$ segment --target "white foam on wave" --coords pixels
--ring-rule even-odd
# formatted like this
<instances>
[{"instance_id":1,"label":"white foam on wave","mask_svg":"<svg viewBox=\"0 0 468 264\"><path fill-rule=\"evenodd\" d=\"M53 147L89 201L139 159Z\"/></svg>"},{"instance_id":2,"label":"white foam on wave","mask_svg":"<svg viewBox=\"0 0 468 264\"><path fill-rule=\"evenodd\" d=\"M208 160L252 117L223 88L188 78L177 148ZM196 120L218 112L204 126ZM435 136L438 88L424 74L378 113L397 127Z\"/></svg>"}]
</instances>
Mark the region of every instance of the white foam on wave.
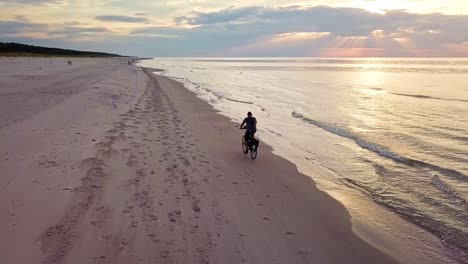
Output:
<instances>
[{"instance_id":1,"label":"white foam on wave","mask_svg":"<svg viewBox=\"0 0 468 264\"><path fill-rule=\"evenodd\" d=\"M351 139L357 143L361 147L372 151L380 155L402 162L407 162L408 160L378 144L369 142L361 138L355 134L350 131L340 127L339 125L315 120L308 118L297 112L293 112L291 114L294 118L298 118L303 120L306 122L316 126L324 130L329 132L346 138Z\"/></svg>"},{"instance_id":2,"label":"white foam on wave","mask_svg":"<svg viewBox=\"0 0 468 264\"><path fill-rule=\"evenodd\" d=\"M433 170L443 174L457 179L464 182L468 182L468 177L464 174L456 170L450 168L446 168L415 159L404 157L396 153L389 150L385 147L375 143L364 140L354 133L346 129L341 127L337 124L335 124L314 120L306 117L301 114L296 112L292 112L291 115L295 118L302 119L303 121L318 127L324 130L337 135L343 137L353 140L356 144L365 149L367 149L381 156L392 159L392 160L403 163L409 166L418 166L424 168Z\"/></svg>"},{"instance_id":3,"label":"white foam on wave","mask_svg":"<svg viewBox=\"0 0 468 264\"><path fill-rule=\"evenodd\" d=\"M438 175L434 175L431 180L431 182L436 188L442 192L451 200L460 204L466 204L467 202L463 197L448 184L441 179Z\"/></svg>"}]
</instances>

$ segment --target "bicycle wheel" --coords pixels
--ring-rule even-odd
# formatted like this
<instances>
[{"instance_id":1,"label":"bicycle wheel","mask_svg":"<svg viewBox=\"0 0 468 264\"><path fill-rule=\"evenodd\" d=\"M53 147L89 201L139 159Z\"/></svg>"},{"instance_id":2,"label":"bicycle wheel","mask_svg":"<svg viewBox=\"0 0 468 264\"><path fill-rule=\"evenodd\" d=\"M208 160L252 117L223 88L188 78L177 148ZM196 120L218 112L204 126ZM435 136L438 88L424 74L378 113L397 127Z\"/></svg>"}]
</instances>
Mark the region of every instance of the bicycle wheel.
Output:
<instances>
[{"instance_id":1,"label":"bicycle wheel","mask_svg":"<svg viewBox=\"0 0 468 264\"><path fill-rule=\"evenodd\" d=\"M247 143L245 139L245 134L242 138L242 145L243 153L245 154L249 153L246 151L248 151L248 147Z\"/></svg>"},{"instance_id":2,"label":"bicycle wheel","mask_svg":"<svg viewBox=\"0 0 468 264\"><path fill-rule=\"evenodd\" d=\"M253 160L255 160L257 156L257 149L256 145L253 145L251 150L250 151L250 155Z\"/></svg>"}]
</instances>

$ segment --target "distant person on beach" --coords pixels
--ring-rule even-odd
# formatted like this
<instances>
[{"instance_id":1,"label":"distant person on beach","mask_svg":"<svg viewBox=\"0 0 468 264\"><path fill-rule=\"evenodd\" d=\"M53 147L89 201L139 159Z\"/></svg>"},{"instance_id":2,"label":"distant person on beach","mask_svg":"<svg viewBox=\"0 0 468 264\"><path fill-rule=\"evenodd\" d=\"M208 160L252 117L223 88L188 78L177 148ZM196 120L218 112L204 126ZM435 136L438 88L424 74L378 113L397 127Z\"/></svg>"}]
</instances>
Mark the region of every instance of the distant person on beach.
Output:
<instances>
[{"instance_id":1,"label":"distant person on beach","mask_svg":"<svg viewBox=\"0 0 468 264\"><path fill-rule=\"evenodd\" d=\"M247 115L246 119L245 117L244 119L240 126L240 129L243 129L245 124L246 128L245 137L246 140L249 144L250 145L251 140L256 132L256 127L257 121L255 117L253 117L251 112L248 112Z\"/></svg>"},{"instance_id":2,"label":"distant person on beach","mask_svg":"<svg viewBox=\"0 0 468 264\"><path fill-rule=\"evenodd\" d=\"M68 64L70 66L72 66L72 63L69 59Z\"/></svg>"},{"instance_id":3,"label":"distant person on beach","mask_svg":"<svg viewBox=\"0 0 468 264\"><path fill-rule=\"evenodd\" d=\"M128 65L132 64L130 63L132 62L128 61Z\"/></svg>"}]
</instances>

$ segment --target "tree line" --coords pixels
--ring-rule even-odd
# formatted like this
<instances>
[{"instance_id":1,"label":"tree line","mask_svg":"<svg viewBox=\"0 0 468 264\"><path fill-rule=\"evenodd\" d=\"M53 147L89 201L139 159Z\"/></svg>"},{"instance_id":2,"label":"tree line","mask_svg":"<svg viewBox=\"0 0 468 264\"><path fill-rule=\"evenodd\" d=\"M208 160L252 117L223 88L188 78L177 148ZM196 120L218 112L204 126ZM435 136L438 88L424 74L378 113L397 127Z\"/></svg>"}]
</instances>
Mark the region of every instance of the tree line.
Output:
<instances>
[{"instance_id":1,"label":"tree line","mask_svg":"<svg viewBox=\"0 0 468 264\"><path fill-rule=\"evenodd\" d=\"M56 48L43 47L11 42L0 42L0 54L28 54L39 55L62 56L76 56L99 57L115 57L121 55L100 52L82 51L73 50Z\"/></svg>"}]
</instances>

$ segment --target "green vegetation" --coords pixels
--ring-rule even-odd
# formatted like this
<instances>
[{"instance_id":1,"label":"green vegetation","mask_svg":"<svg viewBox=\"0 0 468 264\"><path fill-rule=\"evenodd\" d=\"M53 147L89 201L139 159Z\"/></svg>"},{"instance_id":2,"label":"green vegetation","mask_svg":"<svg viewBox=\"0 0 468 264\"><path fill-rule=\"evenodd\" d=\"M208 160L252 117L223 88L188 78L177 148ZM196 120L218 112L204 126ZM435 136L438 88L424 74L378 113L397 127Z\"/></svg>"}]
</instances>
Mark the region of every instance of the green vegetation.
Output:
<instances>
[{"instance_id":1,"label":"green vegetation","mask_svg":"<svg viewBox=\"0 0 468 264\"><path fill-rule=\"evenodd\" d=\"M15 57L121 57L121 55L106 53L99 52L81 51L53 48L43 47L23 44L17 43L8 43L0 42L0 56Z\"/></svg>"}]
</instances>

